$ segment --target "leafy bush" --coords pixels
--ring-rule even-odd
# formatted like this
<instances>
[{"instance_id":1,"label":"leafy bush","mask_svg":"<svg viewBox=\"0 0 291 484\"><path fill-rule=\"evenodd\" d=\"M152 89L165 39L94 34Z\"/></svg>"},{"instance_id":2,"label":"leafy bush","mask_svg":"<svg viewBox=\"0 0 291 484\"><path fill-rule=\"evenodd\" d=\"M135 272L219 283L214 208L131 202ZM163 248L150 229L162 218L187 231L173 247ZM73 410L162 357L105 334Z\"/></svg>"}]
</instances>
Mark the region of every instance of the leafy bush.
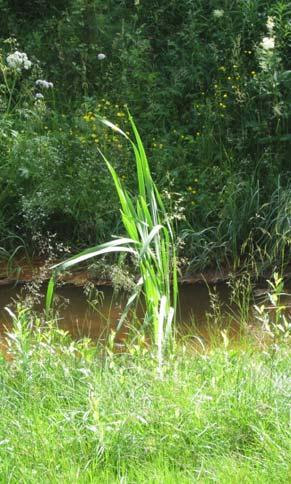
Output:
<instances>
[{"instance_id":1,"label":"leafy bush","mask_svg":"<svg viewBox=\"0 0 291 484\"><path fill-rule=\"evenodd\" d=\"M153 175L161 188L180 195L184 201L187 224L197 233L188 245L189 257L196 260L202 244L208 254L202 265L241 259L241 252L250 234L255 232L255 209L265 206L276 191L279 179L284 190L290 171L290 105L291 81L289 60L291 51L290 5L282 1L232 2L225 3L181 0L140 2L85 0L58 3L58 11L54 11L54 3L33 21L13 17L12 7L2 0L6 36L17 36L21 51L25 51L38 69L42 68L55 87L42 104L44 113L36 115L35 106L30 115L23 99L22 112L5 121L3 143L5 172L15 193L8 195L14 209L10 223L4 214L2 226L14 230L23 218L23 213L30 212L33 220L38 218L37 206L45 213L45 223L48 230L55 231L72 242L89 243L108 237L118 221L116 201L110 190L107 175L102 171L96 152L98 145L131 183L131 174L127 159L128 152L114 137L108 138L96 127L95 115L107 116L126 130L123 117L124 105L128 105L139 125L149 156ZM18 158L35 175L24 183L16 168ZM36 147L42 140L50 145L41 153ZM242 211L238 210L245 195L251 197ZM29 79L23 78L23 88L25 83L34 95ZM251 194L258 190L260 199L253 200ZM13 134L21 131L21 142ZM22 202L16 193L25 194ZM186 229L183 220L178 226ZM201 241L195 246L193 239ZM8 196L5 182L4 193Z\"/></svg>"}]
</instances>

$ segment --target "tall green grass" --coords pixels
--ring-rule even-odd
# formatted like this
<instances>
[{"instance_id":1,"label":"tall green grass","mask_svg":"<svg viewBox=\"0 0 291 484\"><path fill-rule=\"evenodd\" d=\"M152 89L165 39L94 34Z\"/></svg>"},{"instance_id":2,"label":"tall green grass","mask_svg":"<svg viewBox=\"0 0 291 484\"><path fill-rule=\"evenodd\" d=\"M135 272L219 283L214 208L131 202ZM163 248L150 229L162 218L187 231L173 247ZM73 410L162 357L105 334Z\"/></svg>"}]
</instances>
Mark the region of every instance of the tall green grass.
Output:
<instances>
[{"instance_id":1,"label":"tall green grass","mask_svg":"<svg viewBox=\"0 0 291 484\"><path fill-rule=\"evenodd\" d=\"M251 345L241 349L219 346L197 353L190 347L178 346L175 356L167 362L162 382L156 375L156 362L150 350L143 346L125 348L123 353L109 354L104 358L103 348L87 341L72 341L67 334L33 316L29 311L20 309L15 315L9 338L9 362L0 353L0 482L56 483L60 482L93 483L195 483L285 483L290 481L290 385L289 377L290 349L282 343L274 353L266 347L263 353Z\"/></svg>"},{"instance_id":2,"label":"tall green grass","mask_svg":"<svg viewBox=\"0 0 291 484\"><path fill-rule=\"evenodd\" d=\"M239 181L240 177L235 176L223 190L223 204L209 212L208 216L207 229L204 222L196 227L189 226L181 232L186 244L186 256L188 253L192 270L202 271L211 266L220 268L227 266L236 270L247 269L254 274L264 275L265 271L272 271L276 267L283 272L290 260L291 238L291 187L289 181L278 178L275 188L267 199L264 190L264 184L259 182L253 177L246 181Z\"/></svg>"},{"instance_id":3,"label":"tall green grass","mask_svg":"<svg viewBox=\"0 0 291 484\"><path fill-rule=\"evenodd\" d=\"M159 372L162 373L163 356L164 350L173 340L173 325L178 294L177 273L174 233L163 202L157 187L152 178L147 156L140 135L130 114L129 118L134 136L134 142L119 128L107 120L102 120L103 124L126 138L130 143L135 156L137 180L137 195L129 193L112 164L102 155L110 173L119 199L121 218L127 237L117 238L107 243L90 248L60 264L54 266L54 275L49 285L47 295L47 311L51 307L53 295L54 283L57 274L75 265L97 256L105 254L123 252L133 256L140 273L140 277L127 303L126 307L116 330L120 328L132 306L137 303L142 292L145 299L146 311L144 319L144 326L150 328L157 351Z\"/></svg>"}]
</instances>

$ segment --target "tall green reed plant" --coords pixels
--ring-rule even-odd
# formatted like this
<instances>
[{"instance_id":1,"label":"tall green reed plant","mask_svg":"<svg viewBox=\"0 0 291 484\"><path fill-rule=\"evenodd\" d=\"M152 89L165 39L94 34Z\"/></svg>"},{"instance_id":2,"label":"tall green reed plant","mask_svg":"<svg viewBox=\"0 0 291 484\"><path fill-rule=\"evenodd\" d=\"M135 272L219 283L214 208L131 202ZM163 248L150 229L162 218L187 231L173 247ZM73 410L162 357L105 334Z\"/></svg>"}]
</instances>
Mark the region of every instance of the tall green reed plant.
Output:
<instances>
[{"instance_id":1,"label":"tall green reed plant","mask_svg":"<svg viewBox=\"0 0 291 484\"><path fill-rule=\"evenodd\" d=\"M140 136L132 117L128 115L134 136L134 142L119 128L107 120L101 120L103 124L125 137L130 143L135 156L138 194L135 196L129 193L121 179L112 165L100 151L112 177L117 194L119 198L121 217L127 237L117 238L106 243L90 248L67 260L53 267L54 272L48 287L46 302L48 312L52 304L55 281L58 273L87 260L102 254L126 252L135 258L140 273L140 277L131 294L118 324L117 332L125 320L129 311L138 301L140 294L144 295L146 306L146 310L144 318L144 326L149 328L157 350L158 370L162 374L163 359L165 351L174 345L174 324L178 292L176 253L173 229L158 189L152 178L147 156Z\"/></svg>"}]
</instances>

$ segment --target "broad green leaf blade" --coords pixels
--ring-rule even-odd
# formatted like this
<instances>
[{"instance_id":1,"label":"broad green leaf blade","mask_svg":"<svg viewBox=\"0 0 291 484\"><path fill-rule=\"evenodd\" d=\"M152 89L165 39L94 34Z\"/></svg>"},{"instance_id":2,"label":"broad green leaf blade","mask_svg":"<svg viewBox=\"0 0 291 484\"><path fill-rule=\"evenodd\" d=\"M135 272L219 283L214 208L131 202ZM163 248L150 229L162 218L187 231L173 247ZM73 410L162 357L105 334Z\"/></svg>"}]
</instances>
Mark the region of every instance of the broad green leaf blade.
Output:
<instances>
[{"instance_id":1,"label":"broad green leaf blade","mask_svg":"<svg viewBox=\"0 0 291 484\"><path fill-rule=\"evenodd\" d=\"M141 259L147 251L150 245L150 244L155 237L163 227L162 225L156 225L151 231L144 243L140 251L140 253L139 255Z\"/></svg>"},{"instance_id":2,"label":"broad green leaf blade","mask_svg":"<svg viewBox=\"0 0 291 484\"><path fill-rule=\"evenodd\" d=\"M46 295L45 306L46 313L47 315L52 307L55 285L55 277L54 275L50 278L49 283L47 289Z\"/></svg>"},{"instance_id":3,"label":"broad green leaf blade","mask_svg":"<svg viewBox=\"0 0 291 484\"><path fill-rule=\"evenodd\" d=\"M110 128L114 131L117 132L123 136L127 139L130 140L130 139L123 130L122 130L113 123L103 118L99 118L100 121L106 126Z\"/></svg>"},{"instance_id":4,"label":"broad green leaf blade","mask_svg":"<svg viewBox=\"0 0 291 484\"><path fill-rule=\"evenodd\" d=\"M64 270L74 265L101 254L105 254L109 252L128 252L132 253L136 255L137 254L135 250L129 247L122 247L120 246L131 244L136 244L136 241L129 238L120 238L98 246L88 249L65 261L56 265L52 266L52 269Z\"/></svg>"},{"instance_id":5,"label":"broad green leaf blade","mask_svg":"<svg viewBox=\"0 0 291 484\"><path fill-rule=\"evenodd\" d=\"M129 118L135 137L137 145L139 156L138 155L138 160L141 165L141 169L143 173L144 181L145 179L145 184L149 186L153 183L149 168L147 157L144 148L142 141L136 126L132 117L129 112Z\"/></svg>"},{"instance_id":6,"label":"broad green leaf blade","mask_svg":"<svg viewBox=\"0 0 291 484\"><path fill-rule=\"evenodd\" d=\"M136 163L137 170L138 182L139 194L144 198L146 198L145 179L144 176L143 165L141 160L139 151L134 143L132 143L132 146L134 151Z\"/></svg>"},{"instance_id":7,"label":"broad green leaf blade","mask_svg":"<svg viewBox=\"0 0 291 484\"><path fill-rule=\"evenodd\" d=\"M103 254L123 252L131 253L132 254L137 255L137 252L133 249L129 247L116 246L114 247L109 247L105 249L97 250L89 254L80 255L80 256L72 260L67 261L61 264L60 269L63 270L67 270L68 268L85 261L89 259Z\"/></svg>"}]
</instances>

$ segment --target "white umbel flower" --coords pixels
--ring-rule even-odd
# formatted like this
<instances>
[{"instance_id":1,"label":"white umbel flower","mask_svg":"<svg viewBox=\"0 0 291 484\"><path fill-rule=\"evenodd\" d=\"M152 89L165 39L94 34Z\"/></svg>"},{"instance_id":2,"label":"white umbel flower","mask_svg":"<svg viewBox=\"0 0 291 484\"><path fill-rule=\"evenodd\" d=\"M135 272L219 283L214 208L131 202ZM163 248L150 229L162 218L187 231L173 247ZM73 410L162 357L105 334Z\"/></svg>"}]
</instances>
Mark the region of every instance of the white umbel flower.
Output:
<instances>
[{"instance_id":1,"label":"white umbel flower","mask_svg":"<svg viewBox=\"0 0 291 484\"><path fill-rule=\"evenodd\" d=\"M53 88L53 83L45 80L39 79L37 81L36 79L35 85L41 88L48 89Z\"/></svg>"},{"instance_id":2,"label":"white umbel flower","mask_svg":"<svg viewBox=\"0 0 291 484\"><path fill-rule=\"evenodd\" d=\"M36 99L39 100L44 99L44 97L42 93L36 93L35 96Z\"/></svg>"},{"instance_id":3,"label":"white umbel flower","mask_svg":"<svg viewBox=\"0 0 291 484\"><path fill-rule=\"evenodd\" d=\"M97 56L97 59L101 61L105 59L106 57L107 56L103 53L99 53Z\"/></svg>"},{"instance_id":4,"label":"white umbel flower","mask_svg":"<svg viewBox=\"0 0 291 484\"><path fill-rule=\"evenodd\" d=\"M266 50L270 50L274 49L275 45L275 41L274 37L264 37L262 40L261 45L262 49L268 51Z\"/></svg>"},{"instance_id":5,"label":"white umbel flower","mask_svg":"<svg viewBox=\"0 0 291 484\"><path fill-rule=\"evenodd\" d=\"M16 51L12 54L9 54L6 59L7 63L9 67L18 70L16 71L21 71L21 69L23 69L27 70L31 68L32 64L32 63L28 58L26 53Z\"/></svg>"},{"instance_id":6,"label":"white umbel flower","mask_svg":"<svg viewBox=\"0 0 291 484\"><path fill-rule=\"evenodd\" d=\"M216 9L214 10L213 11L213 17L218 18L224 17L223 16L224 14L224 10L222 9Z\"/></svg>"}]
</instances>

